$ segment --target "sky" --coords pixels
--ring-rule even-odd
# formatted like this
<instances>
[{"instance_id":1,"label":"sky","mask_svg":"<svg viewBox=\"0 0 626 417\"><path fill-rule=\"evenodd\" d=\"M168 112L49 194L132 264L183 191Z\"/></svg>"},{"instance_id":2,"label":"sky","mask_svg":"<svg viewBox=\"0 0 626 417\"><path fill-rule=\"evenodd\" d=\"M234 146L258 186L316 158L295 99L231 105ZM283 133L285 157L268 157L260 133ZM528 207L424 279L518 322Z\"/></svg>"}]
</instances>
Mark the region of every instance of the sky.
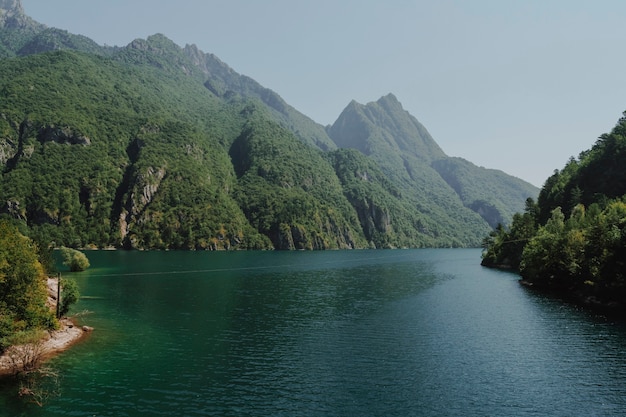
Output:
<instances>
[{"instance_id":1,"label":"sky","mask_svg":"<svg viewBox=\"0 0 626 417\"><path fill-rule=\"evenodd\" d=\"M332 124L351 100L366 104L392 92L410 114L419 120L448 155L464 158L482 167L502 170L540 187L553 172L582 151L590 148L601 134L610 132L626 109L626 32L623 25L626 15L626 0L221 0L21 0L26 13L41 23L90 37L100 44L124 46L133 40L161 32L179 45L194 44L205 52L214 54L236 71L273 90L294 107L322 125Z\"/></svg>"}]
</instances>

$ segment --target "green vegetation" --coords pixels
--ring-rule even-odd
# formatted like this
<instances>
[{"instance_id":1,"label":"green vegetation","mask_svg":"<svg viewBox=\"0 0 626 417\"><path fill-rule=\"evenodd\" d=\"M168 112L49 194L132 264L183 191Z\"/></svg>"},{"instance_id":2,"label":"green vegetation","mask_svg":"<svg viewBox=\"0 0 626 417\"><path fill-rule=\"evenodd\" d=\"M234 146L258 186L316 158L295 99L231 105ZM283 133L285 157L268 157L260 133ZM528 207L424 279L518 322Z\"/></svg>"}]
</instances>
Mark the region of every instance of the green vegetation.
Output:
<instances>
[{"instance_id":1,"label":"green vegetation","mask_svg":"<svg viewBox=\"0 0 626 417\"><path fill-rule=\"evenodd\" d=\"M58 318L64 317L68 314L71 307L74 304L79 300L80 295L77 283L72 279L63 278L60 282L61 288L61 302L59 306L58 314Z\"/></svg>"},{"instance_id":2,"label":"green vegetation","mask_svg":"<svg viewBox=\"0 0 626 417\"><path fill-rule=\"evenodd\" d=\"M414 246L478 246L482 238L497 221L508 223L513 213L521 208L519 202L537 195L537 190L529 184L498 171L483 169L459 158L448 158L423 126L413 117L406 112L392 94L364 106L353 101L328 131L330 136L340 147L356 149L373 160L392 187L382 186L389 190L396 190L394 198L385 197L378 191L377 205L396 205L395 209L389 211L391 223L402 227L394 228L395 232L406 235L393 237L387 233L381 238ZM356 210L367 209L368 203ZM356 183L352 178L351 192ZM339 174L346 180L351 177Z\"/></svg>"},{"instance_id":3,"label":"green vegetation","mask_svg":"<svg viewBox=\"0 0 626 417\"><path fill-rule=\"evenodd\" d=\"M0 137L0 146L7 154L0 193L9 202L3 211L29 225L33 235L60 246L77 247L93 246L98 247L115 246L165 248L191 248L209 246L212 240L217 242L220 224L234 236L240 232L255 235L227 191L233 188L234 175L228 155L220 141L227 142L237 129L237 109L217 108L209 92L198 94L194 85L184 78L173 81L153 70L134 71L98 57L66 52L58 52L0 62L6 76L0 82L0 90L22 89L23 83L32 86L8 95L1 105L0 128L6 133ZM53 75L43 80L37 68L47 67ZM209 131L197 121L202 118L214 123ZM211 117L212 112L224 113L223 117ZM184 234L193 229L194 235Z\"/></svg>"},{"instance_id":4,"label":"green vegetation","mask_svg":"<svg viewBox=\"0 0 626 417\"><path fill-rule=\"evenodd\" d=\"M63 247L61 249L61 254L63 258L63 264L69 267L71 272L78 272L86 270L90 265L87 256L83 253L77 250L69 248Z\"/></svg>"},{"instance_id":5,"label":"green vegetation","mask_svg":"<svg viewBox=\"0 0 626 417\"><path fill-rule=\"evenodd\" d=\"M340 149L326 155L331 161L343 187L343 193L355 209L367 240L372 247L381 248L416 247L429 247L438 246L437 240L429 233L428 226L430 222L426 216L422 215L413 208L411 202L405 198L399 188L389 181L378 166L370 159L358 151L350 149Z\"/></svg>"},{"instance_id":6,"label":"green vegetation","mask_svg":"<svg viewBox=\"0 0 626 417\"><path fill-rule=\"evenodd\" d=\"M21 234L15 226L6 221L0 221L0 352L27 335L42 329L51 329L56 327L57 323L53 314L46 304L47 294L44 271L37 257L37 250L32 241Z\"/></svg>"},{"instance_id":7,"label":"green vegetation","mask_svg":"<svg viewBox=\"0 0 626 417\"><path fill-rule=\"evenodd\" d=\"M275 249L327 249L364 247L366 243L358 220L352 207L343 195L341 186L331 166L321 152L294 139L293 135L271 121L251 121L231 147L231 154L239 180L235 193L235 197L253 226L271 239Z\"/></svg>"},{"instance_id":8,"label":"green vegetation","mask_svg":"<svg viewBox=\"0 0 626 417\"><path fill-rule=\"evenodd\" d=\"M333 127L326 129L289 106L278 94L239 74L211 54L206 54L191 45L181 48L161 34L134 41L124 48L101 47L87 38L42 26L22 16L23 26L0 30L0 115L0 213L17 222L25 233L38 242L50 242L52 247L211 250L242 249L307 249L477 246L493 220L508 222L515 208L513 195L534 196L537 192L483 171L479 182L473 165L466 163L445 164L446 156L420 123L405 112L391 94L368 108L352 103ZM451 185L455 177L469 180L458 189ZM492 177L504 185L488 188ZM336 149L354 147L362 153Z\"/></svg>"},{"instance_id":9,"label":"green vegetation","mask_svg":"<svg viewBox=\"0 0 626 417\"><path fill-rule=\"evenodd\" d=\"M500 224L509 224L514 214L524 210L524 201L529 197L535 198L538 194L535 187L501 171L479 167L461 158L445 157L432 162L432 166L458 195L465 206L477 213L493 228Z\"/></svg>"},{"instance_id":10,"label":"green vegetation","mask_svg":"<svg viewBox=\"0 0 626 417\"><path fill-rule=\"evenodd\" d=\"M617 304L623 306L626 295L626 277L625 273L626 251L626 171L623 162L626 158L626 116L618 122L612 133L603 135L590 150L581 153L578 159L572 158L563 170L555 172L546 182L539 195L537 203L528 200L525 214L516 214L509 228L499 227L486 238L482 265L491 266L506 266L518 269L525 281L535 286L572 295L591 301L595 300L604 305Z\"/></svg>"}]
</instances>

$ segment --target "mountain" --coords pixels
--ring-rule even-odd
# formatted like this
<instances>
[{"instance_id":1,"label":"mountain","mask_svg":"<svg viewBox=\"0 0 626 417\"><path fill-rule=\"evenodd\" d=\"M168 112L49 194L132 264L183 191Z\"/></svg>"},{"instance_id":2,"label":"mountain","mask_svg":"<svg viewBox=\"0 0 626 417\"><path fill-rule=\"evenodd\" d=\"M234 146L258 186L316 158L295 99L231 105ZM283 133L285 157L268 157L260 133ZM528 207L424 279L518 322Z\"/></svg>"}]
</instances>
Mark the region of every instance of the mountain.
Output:
<instances>
[{"instance_id":1,"label":"mountain","mask_svg":"<svg viewBox=\"0 0 626 417\"><path fill-rule=\"evenodd\" d=\"M285 102L278 94L271 90L262 86L251 78L237 73L212 54L205 54L194 45L188 45L183 49L186 55L203 73L206 77L204 84L210 91L221 97L228 98L236 94L248 98L253 98L259 100L267 106L274 120L291 131L303 142L325 151L335 149L336 145L329 137L323 127Z\"/></svg>"},{"instance_id":2,"label":"mountain","mask_svg":"<svg viewBox=\"0 0 626 417\"><path fill-rule=\"evenodd\" d=\"M124 47L102 47L87 38L42 25L24 15L19 1L2 0L0 82L0 215L18 223L39 241L74 247L116 247L146 249L331 249L335 248L477 246L495 219L507 221L515 206L537 191L531 188L517 203L507 200L519 184L505 174L476 167L466 161L447 157L427 132L391 94L366 107L352 102L332 127L324 128L286 103L277 93L234 71L216 57L188 44L183 49L161 34L135 40ZM465 182L470 171L476 181Z\"/></svg>"},{"instance_id":3,"label":"mountain","mask_svg":"<svg viewBox=\"0 0 626 417\"><path fill-rule=\"evenodd\" d=\"M44 26L37 23L25 14L20 0L0 0L0 28L15 29L23 30L28 29L34 30Z\"/></svg>"},{"instance_id":4,"label":"mountain","mask_svg":"<svg viewBox=\"0 0 626 417\"><path fill-rule=\"evenodd\" d=\"M75 50L99 54L105 54L109 51L115 49L100 46L92 40L84 36L71 34L63 30L48 27L35 21L26 15L19 0L0 0L0 57L6 57L21 56L62 49Z\"/></svg>"},{"instance_id":5,"label":"mountain","mask_svg":"<svg viewBox=\"0 0 626 417\"><path fill-rule=\"evenodd\" d=\"M339 147L356 149L376 161L386 175L396 184L403 184L407 194L418 210L429 207L428 214L440 224L474 226L473 232L479 234L485 231L484 222L476 220L478 214L490 227L509 222L514 213L523 210L526 197L536 197L538 190L530 184L499 171L481 168L461 158L448 157L437 144L422 124L402 108L401 104L392 93L374 102L362 105L354 101L349 104L334 124L326 130ZM441 207L451 208L442 212Z\"/></svg>"}]
</instances>

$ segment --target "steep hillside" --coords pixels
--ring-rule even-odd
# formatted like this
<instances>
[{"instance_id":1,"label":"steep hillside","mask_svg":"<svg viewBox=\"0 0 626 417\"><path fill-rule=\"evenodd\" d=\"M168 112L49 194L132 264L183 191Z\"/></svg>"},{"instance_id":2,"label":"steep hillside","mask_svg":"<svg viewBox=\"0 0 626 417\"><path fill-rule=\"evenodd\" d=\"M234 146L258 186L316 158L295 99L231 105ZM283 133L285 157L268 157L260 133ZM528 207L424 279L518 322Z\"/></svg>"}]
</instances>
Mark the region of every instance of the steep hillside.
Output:
<instances>
[{"instance_id":1,"label":"steep hillside","mask_svg":"<svg viewBox=\"0 0 626 417\"><path fill-rule=\"evenodd\" d=\"M330 136L339 147L356 149L367 155L374 155L378 157L385 155L391 157L400 156L428 162L443 157L444 153L424 127L416 119L403 109L396 97L392 93L364 106L354 101L349 104L336 121L328 130Z\"/></svg>"},{"instance_id":2,"label":"steep hillside","mask_svg":"<svg viewBox=\"0 0 626 417\"><path fill-rule=\"evenodd\" d=\"M269 116L266 107L257 102L217 97L184 73L176 76L152 66L131 66L106 57L65 51L59 51L0 61L2 101L0 105L0 161L3 167L0 185L0 201L6 202L0 211L29 225L35 234L66 246L111 246L135 248L324 248L470 245L476 239L457 223L436 217L445 209L430 204L430 212L413 211L412 197L402 184L385 177L370 159L333 152L328 154L302 143ZM368 178L356 187L354 175ZM476 216L467 222L482 224Z\"/></svg>"},{"instance_id":3,"label":"steep hillside","mask_svg":"<svg viewBox=\"0 0 626 417\"><path fill-rule=\"evenodd\" d=\"M333 249L364 248L367 244L353 208L343 194L341 185L332 167L323 157L321 152L296 140L293 135L275 123L261 120L251 120L231 147L230 154L239 179L235 197L253 226L271 239L275 247L281 249Z\"/></svg>"},{"instance_id":4,"label":"steep hillside","mask_svg":"<svg viewBox=\"0 0 626 417\"><path fill-rule=\"evenodd\" d=\"M2 167L0 194L4 204L0 211L26 222L36 234L41 234L60 245L81 246L85 245L166 248L187 248L229 245L227 238L246 236L242 247L264 245L230 195L235 178L227 151L222 143L231 142L243 123L238 107L226 108L206 89L204 94L184 77L174 80L154 72L134 70L99 57L69 52L56 52L0 61L2 100L0 104L0 160Z\"/></svg>"},{"instance_id":5,"label":"steep hillside","mask_svg":"<svg viewBox=\"0 0 626 417\"><path fill-rule=\"evenodd\" d=\"M75 50L99 54L111 53L116 48L103 47L85 36L75 35L63 30L48 27L35 21L26 15L19 0L0 0L0 57L22 56L55 50Z\"/></svg>"},{"instance_id":6,"label":"steep hillside","mask_svg":"<svg viewBox=\"0 0 626 417\"><path fill-rule=\"evenodd\" d=\"M23 56L57 50L72 50L106 56L134 65L150 65L176 75L183 73L195 78L214 94L229 99L236 95L242 98L259 100L269 111L269 117L293 132L303 142L323 150L330 150L336 147L325 131L324 127L318 124L288 104L275 92L262 86L251 78L239 74L212 54L206 54L194 45L186 45L183 49L161 34L151 36L146 40L136 39L124 47L116 47L100 46L90 39L81 35L72 34L60 29L50 28L33 20L25 14L19 0L0 0L0 57Z\"/></svg>"},{"instance_id":7,"label":"steep hillside","mask_svg":"<svg viewBox=\"0 0 626 417\"><path fill-rule=\"evenodd\" d=\"M514 194L526 192L513 181L503 186L491 184L494 172L477 168L466 161L448 158L420 123L405 111L392 94L364 107L353 102L328 131L287 104L278 94L239 74L215 57L191 45L181 48L161 34L133 41L126 47L102 47L85 37L41 25L24 15L19 0L0 0L0 114L0 216L25 224L37 239L68 246L180 249L312 249L386 247L475 246L490 229L488 221L506 221Z\"/></svg>"},{"instance_id":8,"label":"steep hillside","mask_svg":"<svg viewBox=\"0 0 626 417\"><path fill-rule=\"evenodd\" d=\"M479 215L493 228L499 223L509 223L514 213L521 210L527 197L535 197L538 191L534 186L498 171L480 168L460 158L451 158L445 154L422 125L404 109L395 97L390 94L364 106L352 101L336 121L327 131L339 147L356 149L371 157L394 182L403 184L407 195L421 213L430 213L423 208L436 207L450 207L449 212L438 212L435 208L431 209L440 223L452 225L460 221L475 225L474 232L480 235L485 229L470 211Z\"/></svg>"},{"instance_id":9,"label":"steep hillside","mask_svg":"<svg viewBox=\"0 0 626 417\"><path fill-rule=\"evenodd\" d=\"M450 236L434 218L425 213L416 210L414 205L403 190L387 178L375 162L358 151L346 148L327 153L327 156L331 161L342 185L344 194L355 209L367 240L374 247L380 248L399 247L428 247L447 246L453 243Z\"/></svg>"},{"instance_id":10,"label":"steep hillside","mask_svg":"<svg viewBox=\"0 0 626 417\"><path fill-rule=\"evenodd\" d=\"M581 153L578 159L572 158L563 169L555 171L553 175L547 179L539 195L538 202L540 213L540 221L545 222L551 215L553 209L560 206L566 214L579 204L587 206L607 200L621 197L626 195L626 140L626 116L619 121L610 134L602 134L592 148Z\"/></svg>"},{"instance_id":11,"label":"steep hillside","mask_svg":"<svg viewBox=\"0 0 626 417\"><path fill-rule=\"evenodd\" d=\"M536 198L538 190L535 186L498 170L487 169L483 167L479 167L464 159L453 157L446 157L433 161L432 166L459 196L465 206L481 215L493 229L499 224L510 224L513 215L524 210L525 200L529 197Z\"/></svg>"},{"instance_id":12,"label":"steep hillside","mask_svg":"<svg viewBox=\"0 0 626 417\"><path fill-rule=\"evenodd\" d=\"M237 73L213 54L206 54L193 45L187 45L184 49L185 53L194 64L202 71L206 78L204 84L209 90L220 97L229 98L236 94L246 98L260 100L268 109L272 118L284 127L290 130L302 141L307 144L325 151L335 149L336 145L329 137L323 127L285 102L276 92L262 86L251 78Z\"/></svg>"}]
</instances>

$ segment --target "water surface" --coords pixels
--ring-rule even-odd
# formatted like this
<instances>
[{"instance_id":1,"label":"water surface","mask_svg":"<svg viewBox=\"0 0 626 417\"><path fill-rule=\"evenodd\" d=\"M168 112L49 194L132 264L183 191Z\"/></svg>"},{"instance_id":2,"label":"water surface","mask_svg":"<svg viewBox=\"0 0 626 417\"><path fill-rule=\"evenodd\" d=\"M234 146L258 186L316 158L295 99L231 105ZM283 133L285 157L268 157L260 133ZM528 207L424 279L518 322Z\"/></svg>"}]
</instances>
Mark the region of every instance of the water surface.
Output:
<instances>
[{"instance_id":1,"label":"water surface","mask_svg":"<svg viewBox=\"0 0 626 417\"><path fill-rule=\"evenodd\" d=\"M626 416L626 330L623 325L529 292L518 284L517 275L481 268L479 250L440 249L436 250L298 252L88 252L92 266L87 272L75 275L84 297L73 311L89 311L81 322L97 328L87 340L52 361L51 365L62 372L61 394L40 408L15 399L14 388L5 382L0 391L0 416L317 416L506 416Z\"/></svg>"}]
</instances>

